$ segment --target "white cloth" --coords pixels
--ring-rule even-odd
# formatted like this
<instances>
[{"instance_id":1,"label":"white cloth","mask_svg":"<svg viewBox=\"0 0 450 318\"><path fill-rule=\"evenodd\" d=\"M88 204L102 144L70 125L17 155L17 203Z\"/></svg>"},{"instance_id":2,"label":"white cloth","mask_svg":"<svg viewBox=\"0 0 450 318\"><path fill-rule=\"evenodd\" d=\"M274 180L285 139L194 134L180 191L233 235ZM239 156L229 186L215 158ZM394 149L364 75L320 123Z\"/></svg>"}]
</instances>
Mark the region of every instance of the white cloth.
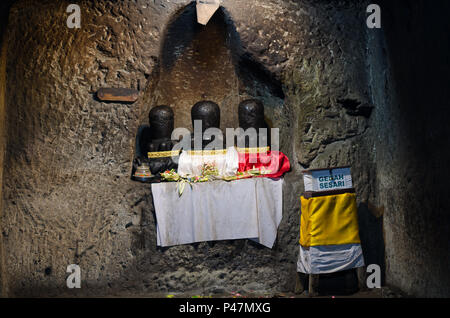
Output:
<instances>
[{"instance_id":1,"label":"white cloth","mask_svg":"<svg viewBox=\"0 0 450 318\"><path fill-rule=\"evenodd\" d=\"M297 272L300 272L308 274L322 274L331 273L364 266L364 260L362 250L360 244L345 244L343 245L312 246L307 249L300 245L299 255L297 265Z\"/></svg>"},{"instance_id":2,"label":"white cloth","mask_svg":"<svg viewBox=\"0 0 450 318\"><path fill-rule=\"evenodd\" d=\"M202 172L202 168L205 163L214 164L218 170L219 177L228 177L236 175L239 165L239 158L237 150L233 147L226 148L226 153L208 154L192 154L188 151L183 151L179 158L177 173L183 177L200 176Z\"/></svg>"},{"instance_id":3,"label":"white cloth","mask_svg":"<svg viewBox=\"0 0 450 318\"><path fill-rule=\"evenodd\" d=\"M277 229L282 219L282 179L253 178L228 182L222 181L215 181L193 184L192 186L186 185L182 196L178 196L177 183L166 183L152 184L152 191L157 223L157 245L163 247L204 241L242 239L249 238L271 249L276 239Z\"/></svg>"}]
</instances>

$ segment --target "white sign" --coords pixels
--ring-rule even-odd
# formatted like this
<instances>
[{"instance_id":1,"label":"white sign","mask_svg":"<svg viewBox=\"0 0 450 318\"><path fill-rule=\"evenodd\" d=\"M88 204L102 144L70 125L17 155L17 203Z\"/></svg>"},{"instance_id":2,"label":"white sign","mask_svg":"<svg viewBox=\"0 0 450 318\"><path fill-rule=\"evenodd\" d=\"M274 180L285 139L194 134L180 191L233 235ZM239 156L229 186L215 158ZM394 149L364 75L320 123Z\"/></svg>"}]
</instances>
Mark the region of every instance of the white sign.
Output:
<instances>
[{"instance_id":1,"label":"white sign","mask_svg":"<svg viewBox=\"0 0 450 318\"><path fill-rule=\"evenodd\" d=\"M315 192L335 190L342 189L347 189L352 188L352 180L351 176L350 167L344 167L346 168L325 169L305 171L303 173L305 191L310 191Z\"/></svg>"}]
</instances>

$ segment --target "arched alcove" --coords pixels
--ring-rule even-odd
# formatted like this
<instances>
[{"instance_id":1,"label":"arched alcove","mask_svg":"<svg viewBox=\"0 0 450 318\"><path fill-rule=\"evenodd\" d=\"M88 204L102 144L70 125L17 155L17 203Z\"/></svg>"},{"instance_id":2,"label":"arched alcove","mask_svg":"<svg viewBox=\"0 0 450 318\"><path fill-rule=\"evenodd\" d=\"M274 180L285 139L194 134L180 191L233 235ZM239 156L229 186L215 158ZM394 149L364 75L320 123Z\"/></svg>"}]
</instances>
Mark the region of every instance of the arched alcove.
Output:
<instances>
[{"instance_id":1,"label":"arched alcove","mask_svg":"<svg viewBox=\"0 0 450 318\"><path fill-rule=\"evenodd\" d=\"M266 118L270 126L281 127L284 94L280 82L248 53L243 50L238 33L228 12L221 6L205 27L197 22L195 3L193 2L176 12L166 27L160 53L159 64L150 80L144 95L142 109L141 124L147 124L149 110L156 105L169 105L174 109L175 117L175 127L184 127L192 130L191 115L191 107L200 100L212 100L220 106L221 112L221 129L239 127L237 108L240 101L249 98L258 98L264 103Z\"/></svg>"}]
</instances>

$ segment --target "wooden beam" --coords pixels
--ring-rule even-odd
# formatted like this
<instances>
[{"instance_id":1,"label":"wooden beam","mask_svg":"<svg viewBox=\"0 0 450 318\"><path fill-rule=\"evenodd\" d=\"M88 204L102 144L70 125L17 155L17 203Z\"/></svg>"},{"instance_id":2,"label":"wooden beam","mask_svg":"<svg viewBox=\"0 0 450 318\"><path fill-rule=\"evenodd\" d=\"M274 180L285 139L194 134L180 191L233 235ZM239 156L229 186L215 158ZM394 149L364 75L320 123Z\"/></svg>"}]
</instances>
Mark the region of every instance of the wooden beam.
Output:
<instances>
[{"instance_id":1,"label":"wooden beam","mask_svg":"<svg viewBox=\"0 0 450 318\"><path fill-rule=\"evenodd\" d=\"M97 93L97 95L98 99L102 101L117 102L126 102L130 103L134 102L138 99L139 95L139 91L134 89L124 88L100 88Z\"/></svg>"}]
</instances>

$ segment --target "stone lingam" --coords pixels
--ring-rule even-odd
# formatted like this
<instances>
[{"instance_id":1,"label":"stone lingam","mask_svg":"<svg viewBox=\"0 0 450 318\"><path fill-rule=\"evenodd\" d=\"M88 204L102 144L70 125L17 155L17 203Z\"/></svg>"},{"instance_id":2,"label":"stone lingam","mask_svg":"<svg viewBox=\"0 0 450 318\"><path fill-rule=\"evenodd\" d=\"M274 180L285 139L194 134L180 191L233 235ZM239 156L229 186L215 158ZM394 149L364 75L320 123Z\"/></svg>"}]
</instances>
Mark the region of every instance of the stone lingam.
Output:
<instances>
[{"instance_id":1,"label":"stone lingam","mask_svg":"<svg viewBox=\"0 0 450 318\"><path fill-rule=\"evenodd\" d=\"M177 164L171 159L175 154L172 150L174 143L170 138L174 129L174 113L171 107L164 105L159 105L151 109L149 113L149 128L144 131L139 141L141 152L133 161L133 170L132 179L137 181L146 182L160 182L160 173L172 169L177 169Z\"/></svg>"},{"instance_id":2,"label":"stone lingam","mask_svg":"<svg viewBox=\"0 0 450 318\"><path fill-rule=\"evenodd\" d=\"M220 109L218 105L211 101L199 101L191 109L191 116L194 132L191 136L191 150L184 149L179 158L178 174L183 177L198 177L207 174L211 177L213 174L215 178L230 177L235 176L238 166L238 157L234 146L227 148L223 133L220 129Z\"/></svg>"},{"instance_id":3,"label":"stone lingam","mask_svg":"<svg viewBox=\"0 0 450 318\"><path fill-rule=\"evenodd\" d=\"M191 114L192 124L194 128L194 133L191 137L191 145L192 149L197 150L205 149L208 145L212 146L213 144L215 149L223 149L225 145L225 139L222 132L220 130L220 108L215 102L209 101L199 101L191 108Z\"/></svg>"},{"instance_id":4,"label":"stone lingam","mask_svg":"<svg viewBox=\"0 0 450 318\"><path fill-rule=\"evenodd\" d=\"M270 145L270 135L267 123L265 121L264 112L264 108L263 104L260 100L254 99L248 99L243 101L239 104L238 109L239 127L246 131L254 129L256 134L253 134L256 140L253 139L247 135L239 136L237 140L237 146L246 148L253 147L266 147ZM266 129L265 134L259 129Z\"/></svg>"},{"instance_id":5,"label":"stone lingam","mask_svg":"<svg viewBox=\"0 0 450 318\"><path fill-rule=\"evenodd\" d=\"M271 147L270 129L265 120L263 103L259 100L255 99L248 99L241 102L238 107L239 126L244 130L244 134L237 137L237 150L239 158L239 165L238 172L243 173L250 172L257 173L261 176L273 178L278 178L282 176L291 169L289 160L285 154L277 150L272 150Z\"/></svg>"}]
</instances>

